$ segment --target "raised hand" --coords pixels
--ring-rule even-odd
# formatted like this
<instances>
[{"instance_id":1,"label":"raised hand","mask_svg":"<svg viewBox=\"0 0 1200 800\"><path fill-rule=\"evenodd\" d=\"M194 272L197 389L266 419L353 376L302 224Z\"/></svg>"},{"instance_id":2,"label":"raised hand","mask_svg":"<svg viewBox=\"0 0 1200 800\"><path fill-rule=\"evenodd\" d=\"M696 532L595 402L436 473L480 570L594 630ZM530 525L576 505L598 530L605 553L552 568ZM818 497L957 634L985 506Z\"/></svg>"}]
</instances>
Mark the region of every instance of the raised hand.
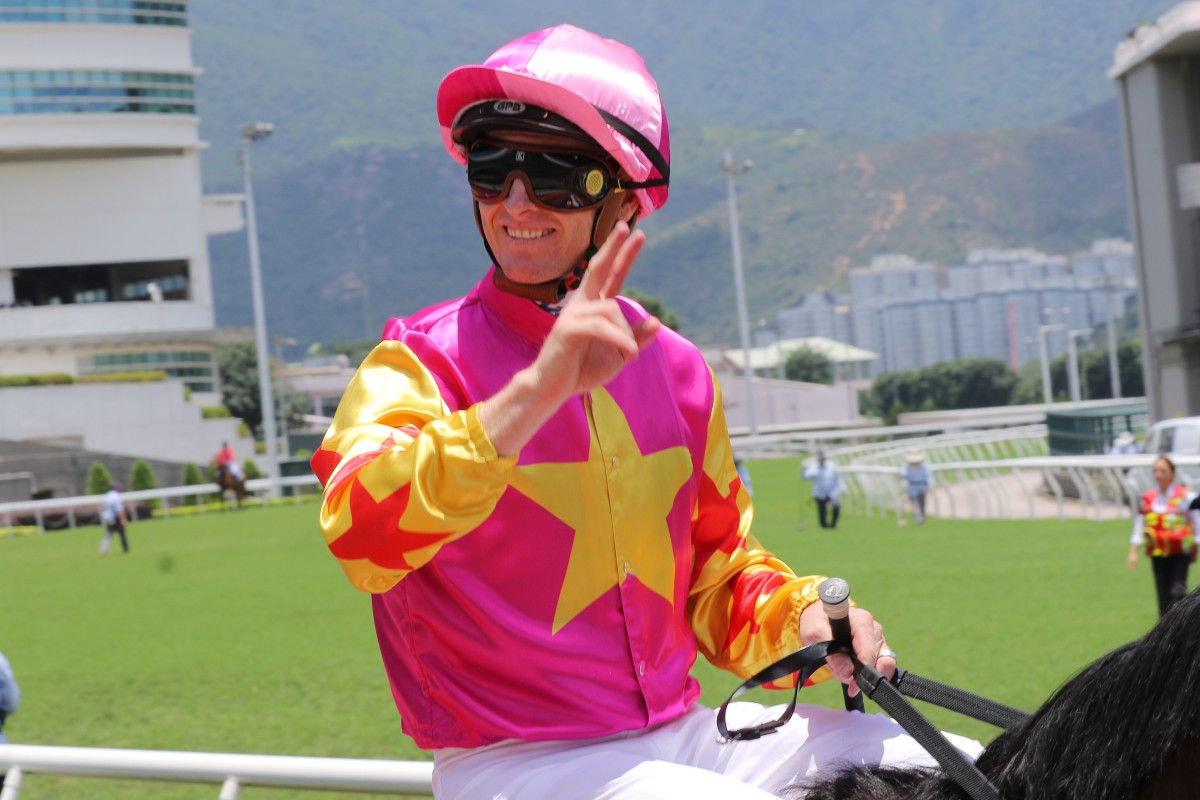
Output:
<instances>
[{"instance_id":1,"label":"raised hand","mask_svg":"<svg viewBox=\"0 0 1200 800\"><path fill-rule=\"evenodd\" d=\"M626 222L618 222L603 246L591 259L580 285L557 318L533 365L517 374L508 385L481 405L480 417L483 428L500 455L514 455L568 399L608 383L653 340L662 324L652 316L630 327L615 299L643 246L646 237L641 231L631 232Z\"/></svg>"},{"instance_id":2,"label":"raised hand","mask_svg":"<svg viewBox=\"0 0 1200 800\"><path fill-rule=\"evenodd\" d=\"M642 231L631 232L625 222L618 222L604 245L591 259L580 285L556 321L534 365L540 379L561 387L565 398L587 392L609 381L652 340L662 325L652 316L631 328L615 299L646 241Z\"/></svg>"}]
</instances>

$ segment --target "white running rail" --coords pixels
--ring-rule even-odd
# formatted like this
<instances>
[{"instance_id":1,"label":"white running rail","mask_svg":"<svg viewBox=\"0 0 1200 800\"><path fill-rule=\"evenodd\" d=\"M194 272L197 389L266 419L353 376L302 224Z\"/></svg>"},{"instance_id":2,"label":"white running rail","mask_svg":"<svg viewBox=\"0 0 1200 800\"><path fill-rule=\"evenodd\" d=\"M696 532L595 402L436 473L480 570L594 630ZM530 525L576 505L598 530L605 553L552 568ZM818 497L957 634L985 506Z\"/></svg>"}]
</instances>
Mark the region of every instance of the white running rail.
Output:
<instances>
[{"instance_id":1,"label":"white running rail","mask_svg":"<svg viewBox=\"0 0 1200 800\"><path fill-rule=\"evenodd\" d=\"M935 489L927 496L930 516L965 519L1078 518L1101 520L1133 517L1140 494L1153 486L1151 469L1155 456L1148 454L1121 456L1029 456L991 459L941 460L946 455L920 441L935 477ZM907 500L900 474L904 448L897 448L889 457L847 461L842 459L840 451L828 451L848 484L847 502L865 516L903 515ZM1200 456L1174 456L1179 482L1192 487L1200 486Z\"/></svg>"},{"instance_id":2,"label":"white running rail","mask_svg":"<svg viewBox=\"0 0 1200 800\"><path fill-rule=\"evenodd\" d=\"M387 793L432 798L432 762L419 762L163 751L1 744L0 749L0 771L7 770L0 800L18 800L24 783L33 774L172 782L205 783L220 787L216 800L240 800L242 788L247 786L355 793Z\"/></svg>"}]
</instances>

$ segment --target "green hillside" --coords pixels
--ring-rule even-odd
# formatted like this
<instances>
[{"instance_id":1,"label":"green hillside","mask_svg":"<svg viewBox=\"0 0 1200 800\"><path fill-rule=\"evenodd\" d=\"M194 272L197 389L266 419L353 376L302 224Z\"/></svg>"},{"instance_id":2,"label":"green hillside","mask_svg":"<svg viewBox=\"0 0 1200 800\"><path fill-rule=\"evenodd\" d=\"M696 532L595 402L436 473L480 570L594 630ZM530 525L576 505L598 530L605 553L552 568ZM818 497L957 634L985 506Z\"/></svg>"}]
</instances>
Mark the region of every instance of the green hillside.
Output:
<instances>
[{"instance_id":1,"label":"green hillside","mask_svg":"<svg viewBox=\"0 0 1200 800\"><path fill-rule=\"evenodd\" d=\"M749 308L754 319L766 317L812 288L842 288L847 271L880 253L897 252L946 264L961 260L972 246L1035 246L1050 252L1074 252L1096 238L1125 234L1124 194L1115 131L1062 127L952 133L898 142L873 142L857 137L788 131L737 136L736 158L751 158L757 166L737 181ZM307 343L375 337L386 319L466 292L488 265L473 220L462 170L437 147L397 148L349 148L257 182L256 196L270 331ZM647 219L648 246L629 284L659 297L678 312L684 333L701 342L734 340L735 311L725 187L717 142L735 134L701 130L702 136L679 147L680 176L673 181L671 201L663 212ZM215 290L221 322L245 324L251 319L244 235L212 239ZM1096 116L1116 122L1114 106Z\"/></svg>"},{"instance_id":2,"label":"green hillside","mask_svg":"<svg viewBox=\"0 0 1200 800\"><path fill-rule=\"evenodd\" d=\"M700 341L733 341L735 325L724 175L719 167L725 148L757 165L738 181L749 302L754 319L768 316L814 287L841 288L847 271L886 251L950 264L980 246L1033 247L1071 253L1098 237L1125 235L1126 223L1113 89L1104 75L1116 42L1137 20L1159 15L1172 3L1067 1L1047 6L1025 1L985 6L958 0L824 4L742 3L735 9L707 0L680 7L661 4L511 2L504 13L461 3L421 6L371 0L336 7L305 0L279 7L213 0L191 6L200 86L205 179L210 192L239 188L234 152L238 123L252 119L276 122L276 135L255 146L256 190L270 331L301 343L375 337L386 319L466 291L486 268L461 172L441 151L432 105L439 79L453 65L478 60L503 40L564 19L628 41L643 52L662 85L672 124L673 166L671 202L643 224L651 239L631 283L677 309L684 332ZM244 235L211 240L219 324L251 323Z\"/></svg>"},{"instance_id":3,"label":"green hillside","mask_svg":"<svg viewBox=\"0 0 1200 800\"><path fill-rule=\"evenodd\" d=\"M290 0L285 4L208 0L189 5L196 62L204 71L198 80L203 134L213 147L204 157L206 180L217 184L237 179L233 151L240 122L262 118L278 124L277 140L257 163L270 173L348 146L435 144L434 93L443 74L461 63L476 63L504 42L536 28L569 21L637 47L658 79L673 120L752 129L802 126L898 139L939 131L1051 124L1113 97L1106 75L1116 43L1138 20L1155 18L1174 5L1173 0L1011 0L1002 4L970 0L843 0L839 3L693 0L685 4L612 0L606 3L511 0L502 8L459 0L435 3L360 0L338 5L316 0Z\"/></svg>"}]
</instances>

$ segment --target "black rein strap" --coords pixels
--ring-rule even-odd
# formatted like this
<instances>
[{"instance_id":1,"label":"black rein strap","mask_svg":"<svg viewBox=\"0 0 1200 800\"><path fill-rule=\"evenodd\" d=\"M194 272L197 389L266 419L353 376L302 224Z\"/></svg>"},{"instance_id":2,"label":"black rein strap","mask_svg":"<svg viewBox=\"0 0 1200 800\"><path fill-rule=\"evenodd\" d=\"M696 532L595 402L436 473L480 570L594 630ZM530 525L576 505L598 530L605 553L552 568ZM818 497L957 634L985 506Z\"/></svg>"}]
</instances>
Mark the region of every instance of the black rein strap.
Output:
<instances>
[{"instance_id":1,"label":"black rein strap","mask_svg":"<svg viewBox=\"0 0 1200 800\"><path fill-rule=\"evenodd\" d=\"M767 667L743 683L719 708L716 727L725 741L748 741L772 733L788 721L795 710L799 688L824 664L829 654L842 653L852 656L855 667L854 677L863 694L875 701L933 756L951 778L975 800L1000 800L999 793L983 774L926 719L903 695L908 695L1007 730L1023 722L1028 716L1025 712L987 698L898 669L890 682L877 670L858 661L847 645L828 640L801 649ZM729 731L726 722L726 707L741 693L781 679L798 672L791 701L779 719L741 730Z\"/></svg>"},{"instance_id":2,"label":"black rein strap","mask_svg":"<svg viewBox=\"0 0 1200 800\"><path fill-rule=\"evenodd\" d=\"M975 800L1000 800L999 792L973 763L969 760L902 695L898 689L873 667L863 664L855 659L855 679L865 694L877 703L932 755L951 778Z\"/></svg>"}]
</instances>

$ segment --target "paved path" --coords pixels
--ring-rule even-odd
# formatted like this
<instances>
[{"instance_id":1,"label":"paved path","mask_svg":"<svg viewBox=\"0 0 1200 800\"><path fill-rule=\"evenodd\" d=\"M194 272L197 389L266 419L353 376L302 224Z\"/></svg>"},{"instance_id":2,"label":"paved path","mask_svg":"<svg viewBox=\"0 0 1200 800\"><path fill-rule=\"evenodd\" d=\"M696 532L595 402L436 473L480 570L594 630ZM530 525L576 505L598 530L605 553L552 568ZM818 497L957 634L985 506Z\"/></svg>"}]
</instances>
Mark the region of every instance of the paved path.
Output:
<instances>
[{"instance_id":1,"label":"paved path","mask_svg":"<svg viewBox=\"0 0 1200 800\"><path fill-rule=\"evenodd\" d=\"M927 511L930 516L963 519L1057 519L1061 518L1102 520L1131 519L1129 506L1111 501L1084 502L1077 498L1063 497L1061 503L1045 484L1041 470L998 471L994 474L951 481L942 479L927 499ZM1112 496L1117 488L1106 478L1100 477L1096 483ZM899 495L900 506L908 517L907 496Z\"/></svg>"}]
</instances>

